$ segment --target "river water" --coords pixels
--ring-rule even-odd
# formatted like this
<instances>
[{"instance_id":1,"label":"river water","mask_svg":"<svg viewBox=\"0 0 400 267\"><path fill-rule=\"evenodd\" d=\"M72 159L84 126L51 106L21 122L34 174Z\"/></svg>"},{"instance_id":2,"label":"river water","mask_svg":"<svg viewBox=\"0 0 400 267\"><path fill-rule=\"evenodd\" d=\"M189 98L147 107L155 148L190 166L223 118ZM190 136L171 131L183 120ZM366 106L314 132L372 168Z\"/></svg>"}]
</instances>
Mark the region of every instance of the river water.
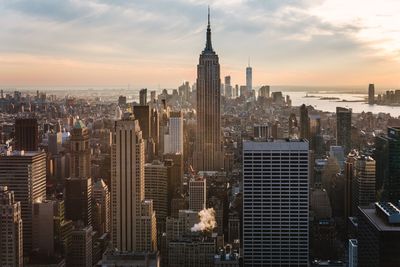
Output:
<instances>
[{"instance_id":1,"label":"river water","mask_svg":"<svg viewBox=\"0 0 400 267\"><path fill-rule=\"evenodd\" d=\"M343 107L352 109L353 113L370 112L375 114L382 113L390 113L394 117L400 117L400 106L396 107L392 106L370 105L365 102L366 94L359 94L319 93L308 93L308 97L306 97L307 92L295 92L291 91L289 92L283 92L284 95L289 95L292 101L292 106L299 106L303 104L310 105L314 107L315 109L330 112L336 112L336 107ZM341 99L339 100L321 100L320 97L336 97ZM353 101L363 101L361 102L341 102L342 100ZM316 97L309 97L314 96Z\"/></svg>"}]
</instances>

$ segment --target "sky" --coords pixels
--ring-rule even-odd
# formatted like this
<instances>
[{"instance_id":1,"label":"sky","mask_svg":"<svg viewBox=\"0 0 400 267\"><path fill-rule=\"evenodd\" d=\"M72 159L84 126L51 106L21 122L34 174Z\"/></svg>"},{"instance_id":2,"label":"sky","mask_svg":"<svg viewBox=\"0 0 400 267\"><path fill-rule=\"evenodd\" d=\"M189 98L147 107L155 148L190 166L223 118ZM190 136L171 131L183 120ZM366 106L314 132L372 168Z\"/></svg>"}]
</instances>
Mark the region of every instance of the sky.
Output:
<instances>
[{"instance_id":1,"label":"sky","mask_svg":"<svg viewBox=\"0 0 400 267\"><path fill-rule=\"evenodd\" d=\"M118 86L134 88L175 88L186 80L194 83L199 55L204 48L207 22L207 6L210 5L213 49L218 53L221 66L221 79L227 75L231 75L233 84L245 84L245 71L249 58L253 71L253 85L340 86L366 86L370 83L375 83L376 87L400 88L400 1L396 0L179 0L16 0L0 0L0 86Z\"/></svg>"}]
</instances>

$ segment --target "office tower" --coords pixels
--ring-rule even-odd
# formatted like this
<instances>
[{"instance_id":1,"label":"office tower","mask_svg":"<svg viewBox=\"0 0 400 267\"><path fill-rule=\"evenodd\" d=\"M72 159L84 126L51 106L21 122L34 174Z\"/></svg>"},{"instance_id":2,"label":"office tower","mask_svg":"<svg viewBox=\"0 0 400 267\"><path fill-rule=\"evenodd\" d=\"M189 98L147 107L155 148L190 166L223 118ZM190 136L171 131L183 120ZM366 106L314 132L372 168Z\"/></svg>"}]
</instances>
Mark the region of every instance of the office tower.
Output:
<instances>
[{"instance_id":1,"label":"office tower","mask_svg":"<svg viewBox=\"0 0 400 267\"><path fill-rule=\"evenodd\" d=\"M153 200L154 209L156 214L157 223L159 232L163 232L165 225L165 220L167 216L168 212L168 180L167 168L164 164L157 160L150 163L145 164L145 198Z\"/></svg>"},{"instance_id":2,"label":"office tower","mask_svg":"<svg viewBox=\"0 0 400 267\"><path fill-rule=\"evenodd\" d=\"M8 151L5 155L0 155L0 186L7 186L9 190L14 191L15 200L21 202L21 212L23 224L23 238L24 254L27 255L30 253L32 245L32 206L35 201L46 198L46 153L42 152L24 151Z\"/></svg>"},{"instance_id":3,"label":"office tower","mask_svg":"<svg viewBox=\"0 0 400 267\"><path fill-rule=\"evenodd\" d=\"M266 86L262 86L259 90L259 97L269 98L270 92L270 86L268 85L264 85Z\"/></svg>"},{"instance_id":4,"label":"office tower","mask_svg":"<svg viewBox=\"0 0 400 267\"><path fill-rule=\"evenodd\" d=\"M355 201L354 206L367 206L372 203L376 201L375 192L375 160L369 156L362 154L356 158L354 172L354 177L356 181L356 189L355 196L353 201Z\"/></svg>"},{"instance_id":5,"label":"office tower","mask_svg":"<svg viewBox=\"0 0 400 267\"><path fill-rule=\"evenodd\" d=\"M0 266L21 267L23 266L23 244L22 229L21 208L21 204L19 201L15 201L14 192L10 191L6 186L0 186Z\"/></svg>"},{"instance_id":6,"label":"office tower","mask_svg":"<svg viewBox=\"0 0 400 267\"><path fill-rule=\"evenodd\" d=\"M206 190L206 179L204 178L197 178L199 179L189 181L189 209L198 212L206 208L207 193Z\"/></svg>"},{"instance_id":7,"label":"office tower","mask_svg":"<svg viewBox=\"0 0 400 267\"><path fill-rule=\"evenodd\" d=\"M92 212L93 190L92 180L89 176L89 178L67 178L65 181L65 206L66 218L75 222L80 221L86 226L92 226Z\"/></svg>"},{"instance_id":8,"label":"office tower","mask_svg":"<svg viewBox=\"0 0 400 267\"><path fill-rule=\"evenodd\" d=\"M340 107L337 107L336 110L337 121L336 132L337 144L338 146L342 146L344 148L345 154L349 153L352 148L351 141L351 135L352 115L352 111L353 110Z\"/></svg>"},{"instance_id":9,"label":"office tower","mask_svg":"<svg viewBox=\"0 0 400 267\"><path fill-rule=\"evenodd\" d=\"M178 153L183 154L183 121L182 112L178 111L180 112L170 112L170 114L168 126L168 131L164 136L164 154L174 154Z\"/></svg>"},{"instance_id":10,"label":"office tower","mask_svg":"<svg viewBox=\"0 0 400 267\"><path fill-rule=\"evenodd\" d=\"M138 243L137 237L140 235L140 221L141 203L144 198L144 143L141 130L139 126L139 121L125 113L123 119L115 122L112 148L111 171L112 229L112 240L114 247L121 251L136 251Z\"/></svg>"},{"instance_id":11,"label":"office tower","mask_svg":"<svg viewBox=\"0 0 400 267\"><path fill-rule=\"evenodd\" d=\"M167 168L168 184L168 203L171 203L172 199L176 197L181 195L182 191L182 183L184 175L184 165L183 158L182 154L165 154L164 156L163 154L164 164ZM167 213L170 214L170 211Z\"/></svg>"},{"instance_id":12,"label":"office tower","mask_svg":"<svg viewBox=\"0 0 400 267\"><path fill-rule=\"evenodd\" d=\"M374 84L369 84L368 93L368 103L369 105L373 105L375 102L375 91Z\"/></svg>"},{"instance_id":13,"label":"office tower","mask_svg":"<svg viewBox=\"0 0 400 267\"><path fill-rule=\"evenodd\" d=\"M388 132L386 136L381 136L377 137L375 142L376 146L375 156L376 164L376 177L380 179L377 181L377 189L379 189L383 186L383 192L382 196L385 201L389 201L395 203L400 199L400 167L400 127L388 127Z\"/></svg>"},{"instance_id":14,"label":"office tower","mask_svg":"<svg viewBox=\"0 0 400 267\"><path fill-rule=\"evenodd\" d=\"M345 163L344 171L345 181L345 187L344 189L345 193L344 206L345 204L344 212L344 216L347 220L348 217L355 216L357 212L357 206L354 206L355 202L353 199L354 199L355 193L353 193L355 190L356 180L354 176L354 171L356 159L358 158L358 151L354 150L352 150L347 156Z\"/></svg>"},{"instance_id":15,"label":"office tower","mask_svg":"<svg viewBox=\"0 0 400 267\"><path fill-rule=\"evenodd\" d=\"M220 121L221 117L220 110L220 97L221 93L220 66L218 56L212 48L211 38L210 15L208 15L207 39L205 48L202 52L199 59L199 63L197 67L197 109L197 128L195 149L194 156L194 166L197 171L217 171L222 167L223 161L223 152L221 140L221 128Z\"/></svg>"},{"instance_id":16,"label":"office tower","mask_svg":"<svg viewBox=\"0 0 400 267\"><path fill-rule=\"evenodd\" d=\"M348 244L348 267L357 267L358 265L358 254L357 256L358 244L357 239L349 239Z\"/></svg>"},{"instance_id":17,"label":"office tower","mask_svg":"<svg viewBox=\"0 0 400 267\"><path fill-rule=\"evenodd\" d=\"M249 63L248 67L246 67L246 83L247 91L248 95L251 95L252 89L252 67L250 65L250 60Z\"/></svg>"},{"instance_id":18,"label":"office tower","mask_svg":"<svg viewBox=\"0 0 400 267\"><path fill-rule=\"evenodd\" d=\"M307 139L311 138L310 137L310 122L308 114L308 109L306 105L304 103L300 108L300 138Z\"/></svg>"},{"instance_id":19,"label":"office tower","mask_svg":"<svg viewBox=\"0 0 400 267\"><path fill-rule=\"evenodd\" d=\"M145 89L141 89L139 93L139 99L140 97L139 102L142 107L143 106L147 105L147 88L143 88Z\"/></svg>"},{"instance_id":20,"label":"office tower","mask_svg":"<svg viewBox=\"0 0 400 267\"><path fill-rule=\"evenodd\" d=\"M319 115L309 115L309 135L310 149L314 151L317 156L321 156L325 155L325 151L323 139L321 132L321 116Z\"/></svg>"},{"instance_id":21,"label":"office tower","mask_svg":"<svg viewBox=\"0 0 400 267\"><path fill-rule=\"evenodd\" d=\"M55 235L54 223L55 209L56 201L48 200L42 200L40 201L36 201L33 205L33 209L32 226L33 224L32 246L33 250L37 251L45 255L54 255Z\"/></svg>"},{"instance_id":22,"label":"office tower","mask_svg":"<svg viewBox=\"0 0 400 267\"><path fill-rule=\"evenodd\" d=\"M266 141L266 139L271 137L269 130L270 130L268 125L266 124L264 125L255 125L253 128L253 137L256 139L262 140Z\"/></svg>"},{"instance_id":23,"label":"office tower","mask_svg":"<svg viewBox=\"0 0 400 267\"><path fill-rule=\"evenodd\" d=\"M400 241L400 210L390 202L376 202L374 208L360 207L358 209L358 266L370 266L383 267L400 266Z\"/></svg>"},{"instance_id":24,"label":"office tower","mask_svg":"<svg viewBox=\"0 0 400 267\"><path fill-rule=\"evenodd\" d=\"M263 142L243 141L243 253L245 266L308 266L309 246L309 203L308 174L309 146L307 141L299 140L278 140L271 142Z\"/></svg>"},{"instance_id":25,"label":"office tower","mask_svg":"<svg viewBox=\"0 0 400 267\"><path fill-rule=\"evenodd\" d=\"M155 212L153 208L153 200L148 200L146 199L142 201L140 209L140 229L138 238L138 242L137 251L146 251L150 252L157 251L157 227L156 216Z\"/></svg>"},{"instance_id":26,"label":"office tower","mask_svg":"<svg viewBox=\"0 0 400 267\"><path fill-rule=\"evenodd\" d=\"M151 116L150 107L147 105L141 106L135 105L137 106L133 106L133 111L135 119L138 121L140 129L141 129L142 133L142 138L148 140L150 136L151 132L150 126Z\"/></svg>"},{"instance_id":27,"label":"office tower","mask_svg":"<svg viewBox=\"0 0 400 267\"><path fill-rule=\"evenodd\" d=\"M90 159L89 131L85 124L81 120L77 120L72 131L70 141L70 151L71 155L70 166L70 177L77 178L87 178L91 177L90 170L91 170Z\"/></svg>"},{"instance_id":28,"label":"office tower","mask_svg":"<svg viewBox=\"0 0 400 267\"><path fill-rule=\"evenodd\" d=\"M36 118L17 118L15 121L15 132L16 150L34 151L38 150L39 141L38 124Z\"/></svg>"},{"instance_id":29,"label":"office tower","mask_svg":"<svg viewBox=\"0 0 400 267\"><path fill-rule=\"evenodd\" d=\"M232 98L233 96L231 81L231 76L225 76L225 96L228 98Z\"/></svg>"},{"instance_id":30,"label":"office tower","mask_svg":"<svg viewBox=\"0 0 400 267\"><path fill-rule=\"evenodd\" d=\"M84 228L78 227L72 231L71 236L71 240L70 245L68 251L67 266L80 267L93 267L92 260L92 235L93 231L91 226L88 226Z\"/></svg>"},{"instance_id":31,"label":"office tower","mask_svg":"<svg viewBox=\"0 0 400 267\"><path fill-rule=\"evenodd\" d=\"M111 202L110 193L108 187L102 179L98 179L94 184L93 189L93 198L94 202L100 205L101 215L100 221L101 219L100 227L95 227L98 229L93 229L99 232L101 234L106 233L104 232L110 233L111 229Z\"/></svg>"}]
</instances>

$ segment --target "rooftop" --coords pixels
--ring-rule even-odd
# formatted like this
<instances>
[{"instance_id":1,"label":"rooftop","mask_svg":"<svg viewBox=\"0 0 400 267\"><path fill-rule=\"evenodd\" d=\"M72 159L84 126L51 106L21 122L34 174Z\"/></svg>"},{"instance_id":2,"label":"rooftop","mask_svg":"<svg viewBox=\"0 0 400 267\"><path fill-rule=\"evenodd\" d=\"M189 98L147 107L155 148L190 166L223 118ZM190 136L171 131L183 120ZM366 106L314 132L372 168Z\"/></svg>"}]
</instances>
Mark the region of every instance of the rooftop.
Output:
<instances>
[{"instance_id":1,"label":"rooftop","mask_svg":"<svg viewBox=\"0 0 400 267\"><path fill-rule=\"evenodd\" d=\"M309 147L309 145L308 141L301 139L273 139L266 141L244 141L243 144L243 150L246 151L246 150L251 151L276 150L276 151L283 150L304 150L308 151Z\"/></svg>"},{"instance_id":2,"label":"rooftop","mask_svg":"<svg viewBox=\"0 0 400 267\"><path fill-rule=\"evenodd\" d=\"M391 224L379 215L375 208L371 207L359 207L359 209L368 219L379 231L390 232L399 232L400 230L400 226Z\"/></svg>"}]
</instances>

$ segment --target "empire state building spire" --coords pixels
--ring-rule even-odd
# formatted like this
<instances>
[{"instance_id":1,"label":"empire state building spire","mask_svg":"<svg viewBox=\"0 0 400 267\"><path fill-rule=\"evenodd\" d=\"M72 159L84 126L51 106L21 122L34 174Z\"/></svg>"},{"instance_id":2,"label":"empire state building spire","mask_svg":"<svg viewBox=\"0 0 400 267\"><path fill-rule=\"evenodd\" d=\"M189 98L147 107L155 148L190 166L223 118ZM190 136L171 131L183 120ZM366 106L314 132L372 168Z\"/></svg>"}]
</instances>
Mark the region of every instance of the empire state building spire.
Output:
<instances>
[{"instance_id":1,"label":"empire state building spire","mask_svg":"<svg viewBox=\"0 0 400 267\"><path fill-rule=\"evenodd\" d=\"M204 50L204 52L214 52L212 47L211 36L210 18L210 9L208 6L208 22L206 38L206 46Z\"/></svg>"}]
</instances>

